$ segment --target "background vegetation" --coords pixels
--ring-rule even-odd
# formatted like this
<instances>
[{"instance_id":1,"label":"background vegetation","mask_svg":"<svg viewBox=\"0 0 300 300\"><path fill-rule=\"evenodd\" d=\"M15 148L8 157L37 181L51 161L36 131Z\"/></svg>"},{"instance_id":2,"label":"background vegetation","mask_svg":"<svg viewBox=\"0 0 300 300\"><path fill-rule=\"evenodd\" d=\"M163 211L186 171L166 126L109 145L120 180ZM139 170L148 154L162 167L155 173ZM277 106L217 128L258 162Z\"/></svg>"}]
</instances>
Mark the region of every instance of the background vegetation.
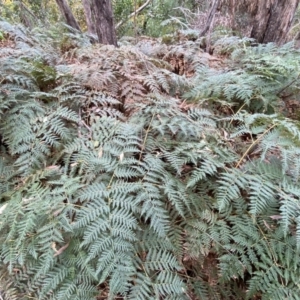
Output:
<instances>
[{"instance_id":1,"label":"background vegetation","mask_svg":"<svg viewBox=\"0 0 300 300\"><path fill-rule=\"evenodd\" d=\"M90 36L54 22L61 18L53 2L23 2L38 21L32 28L19 24L22 20L19 8L20 0L2 3L3 16L11 21L0 21L0 67L1 71L0 110L0 295L3 299L51 299L55 300L118 299L300 299L299 281L300 275L300 163L299 92L300 54L293 41L279 47L274 44L259 44L241 33L234 35L220 16L208 36L199 36L199 25L208 8L207 1L178 1L154 1L134 20L129 20L119 28L119 47L91 43ZM126 0L114 2L116 22L120 21L140 3ZM82 10L77 1L69 2L82 27L84 20ZM296 17L291 37L298 26Z\"/></svg>"}]
</instances>

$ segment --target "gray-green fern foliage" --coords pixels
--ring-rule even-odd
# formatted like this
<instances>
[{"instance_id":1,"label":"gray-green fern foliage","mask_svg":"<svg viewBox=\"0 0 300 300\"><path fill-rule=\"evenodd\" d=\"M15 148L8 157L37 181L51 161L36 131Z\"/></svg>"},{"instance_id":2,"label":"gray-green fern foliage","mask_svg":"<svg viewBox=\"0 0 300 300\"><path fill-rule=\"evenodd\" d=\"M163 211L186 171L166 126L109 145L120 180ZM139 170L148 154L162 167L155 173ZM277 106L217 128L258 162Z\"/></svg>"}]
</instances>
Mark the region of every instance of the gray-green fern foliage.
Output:
<instances>
[{"instance_id":1,"label":"gray-green fern foliage","mask_svg":"<svg viewBox=\"0 0 300 300\"><path fill-rule=\"evenodd\" d=\"M233 69L226 73L214 75L204 80L206 74L221 72L210 68L205 59L195 58L198 41L169 46L160 44L150 45L146 53L133 46L126 46L116 49L105 46L77 46L61 56L53 41L47 49L42 46L46 37L32 32L18 47L0 49L1 82L0 99L1 158L0 163L0 294L7 299L91 300L98 296L107 299L255 299L300 299L299 281L300 275L300 197L299 178L300 174L299 123L283 116L274 109L280 88L274 90L274 84L279 82L296 95L298 84L298 53L272 47L276 61L264 56L267 51L262 46L239 49L244 55L233 56ZM182 59L182 54L188 74L175 75L171 59ZM191 96L200 100L200 104L184 104L182 97L189 89ZM205 101L215 97L219 106L209 106ZM223 105L237 110L230 116ZM167 51L162 60L161 48ZM288 62L293 59L295 69Z\"/></svg>"}]
</instances>

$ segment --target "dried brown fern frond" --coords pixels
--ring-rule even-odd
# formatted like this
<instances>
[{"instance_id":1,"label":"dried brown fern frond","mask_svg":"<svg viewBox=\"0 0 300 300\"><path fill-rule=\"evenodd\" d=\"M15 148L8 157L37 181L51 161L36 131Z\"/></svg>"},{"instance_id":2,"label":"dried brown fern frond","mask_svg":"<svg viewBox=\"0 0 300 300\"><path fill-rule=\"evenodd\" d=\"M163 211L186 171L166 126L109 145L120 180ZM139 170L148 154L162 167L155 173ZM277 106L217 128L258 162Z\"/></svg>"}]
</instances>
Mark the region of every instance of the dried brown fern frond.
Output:
<instances>
[{"instance_id":1,"label":"dried brown fern frond","mask_svg":"<svg viewBox=\"0 0 300 300\"><path fill-rule=\"evenodd\" d=\"M88 89L100 91L115 98L123 104L126 105L131 103L144 101L148 93L168 94L178 92L178 87L182 86L185 84L178 85L179 79L170 69L170 64L165 60L147 55L141 51L138 47L128 46L123 46L119 48L115 48L110 46L102 46L98 45L89 48L79 49L75 52L72 58L72 62L69 66L74 79Z\"/></svg>"}]
</instances>

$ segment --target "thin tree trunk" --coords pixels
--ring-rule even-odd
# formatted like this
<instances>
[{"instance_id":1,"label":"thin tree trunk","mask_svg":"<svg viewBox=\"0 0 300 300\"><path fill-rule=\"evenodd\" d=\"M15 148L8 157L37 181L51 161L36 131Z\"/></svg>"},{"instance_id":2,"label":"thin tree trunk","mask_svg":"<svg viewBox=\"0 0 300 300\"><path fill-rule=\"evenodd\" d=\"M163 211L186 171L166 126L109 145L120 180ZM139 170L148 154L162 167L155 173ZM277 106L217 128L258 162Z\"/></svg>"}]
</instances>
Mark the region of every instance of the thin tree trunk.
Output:
<instances>
[{"instance_id":1,"label":"thin tree trunk","mask_svg":"<svg viewBox=\"0 0 300 300\"><path fill-rule=\"evenodd\" d=\"M96 35L96 29L93 22L92 13L90 4L89 0L82 0L82 2L85 14L87 27L88 31L89 34Z\"/></svg>"},{"instance_id":2,"label":"thin tree trunk","mask_svg":"<svg viewBox=\"0 0 300 300\"><path fill-rule=\"evenodd\" d=\"M215 14L220 4L220 1L222 0L214 0L214 1L211 6L210 12L209 12L207 20L204 28L200 34L200 37L205 35L211 28L214 20Z\"/></svg>"},{"instance_id":3,"label":"thin tree trunk","mask_svg":"<svg viewBox=\"0 0 300 300\"><path fill-rule=\"evenodd\" d=\"M60 10L60 11L64 18L67 24L71 27L75 29L80 31L80 28L69 6L67 2L67 0L56 0L56 2Z\"/></svg>"},{"instance_id":4,"label":"thin tree trunk","mask_svg":"<svg viewBox=\"0 0 300 300\"><path fill-rule=\"evenodd\" d=\"M299 4L299 0L259 0L255 14L251 36L256 39L260 43L276 42L279 46L287 41L289 31L292 25L292 21L295 13Z\"/></svg>"},{"instance_id":5,"label":"thin tree trunk","mask_svg":"<svg viewBox=\"0 0 300 300\"><path fill-rule=\"evenodd\" d=\"M117 46L117 42L114 25L113 15L112 8L112 4L110 0L90 0L90 6L92 14L92 18L95 26L99 42L103 44L109 44Z\"/></svg>"},{"instance_id":6,"label":"thin tree trunk","mask_svg":"<svg viewBox=\"0 0 300 300\"><path fill-rule=\"evenodd\" d=\"M18 1L19 9L20 14L19 12L21 22L27 27L31 29L33 28L33 23L37 23L36 17L34 15L25 5L22 1Z\"/></svg>"},{"instance_id":7,"label":"thin tree trunk","mask_svg":"<svg viewBox=\"0 0 300 300\"><path fill-rule=\"evenodd\" d=\"M234 32L236 30L235 25L236 9L236 0L230 0L230 18L231 28Z\"/></svg>"}]
</instances>

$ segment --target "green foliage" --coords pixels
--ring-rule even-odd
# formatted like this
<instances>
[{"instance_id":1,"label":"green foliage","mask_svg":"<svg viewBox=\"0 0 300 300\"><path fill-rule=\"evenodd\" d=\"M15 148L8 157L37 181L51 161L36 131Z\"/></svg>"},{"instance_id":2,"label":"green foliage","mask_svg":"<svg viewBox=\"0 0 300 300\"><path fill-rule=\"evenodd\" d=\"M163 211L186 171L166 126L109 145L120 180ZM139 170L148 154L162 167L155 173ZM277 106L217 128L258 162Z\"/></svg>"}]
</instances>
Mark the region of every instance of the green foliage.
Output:
<instances>
[{"instance_id":1,"label":"green foliage","mask_svg":"<svg viewBox=\"0 0 300 300\"><path fill-rule=\"evenodd\" d=\"M290 45L277 49L273 45L248 47L239 41L225 72L211 68L208 56L201 53L199 40L191 41L188 32L182 32L180 43L173 45L150 41L133 46L126 42L119 48L87 44L84 36L63 34L74 41L74 47L62 54L56 41L56 35L24 32L3 22L0 30L7 28L23 38L16 48L2 48L0 52L1 83L0 98L0 158L0 292L8 299L90 300L101 294L108 299L254 299L299 299L300 241L299 178L300 174L299 143L300 133L299 122L274 113L283 88L296 97L298 90L298 53L293 51ZM182 100L187 91L199 103L186 105ZM232 116L226 107L238 108Z\"/></svg>"},{"instance_id":2,"label":"green foliage","mask_svg":"<svg viewBox=\"0 0 300 300\"><path fill-rule=\"evenodd\" d=\"M245 108L252 112L257 112L272 113L280 111L281 102L280 98L293 95L298 95L299 87L299 52L294 49L293 43L287 44L278 49L274 44L260 45L256 47L247 47L244 41L236 42L236 50L231 47L232 57L231 62L232 66L226 70L213 70L203 68L199 70L194 82L195 87L187 96L203 103L211 102L223 104L225 103L233 109L238 110ZM225 41L224 50L228 52L227 39L216 43L218 47L221 42ZM222 52L222 47L218 52Z\"/></svg>"},{"instance_id":3,"label":"green foliage","mask_svg":"<svg viewBox=\"0 0 300 300\"><path fill-rule=\"evenodd\" d=\"M134 17L128 19L128 16L135 11L147 1L135 0L113 0L114 15L116 20L116 24L121 21L127 20L118 30L119 37L125 36L148 35L146 36L158 37L167 34L174 34L178 29L187 29L187 22L184 14L180 8L189 9L194 5L194 1L170 0L152 0L144 10L143 10Z\"/></svg>"}]
</instances>

